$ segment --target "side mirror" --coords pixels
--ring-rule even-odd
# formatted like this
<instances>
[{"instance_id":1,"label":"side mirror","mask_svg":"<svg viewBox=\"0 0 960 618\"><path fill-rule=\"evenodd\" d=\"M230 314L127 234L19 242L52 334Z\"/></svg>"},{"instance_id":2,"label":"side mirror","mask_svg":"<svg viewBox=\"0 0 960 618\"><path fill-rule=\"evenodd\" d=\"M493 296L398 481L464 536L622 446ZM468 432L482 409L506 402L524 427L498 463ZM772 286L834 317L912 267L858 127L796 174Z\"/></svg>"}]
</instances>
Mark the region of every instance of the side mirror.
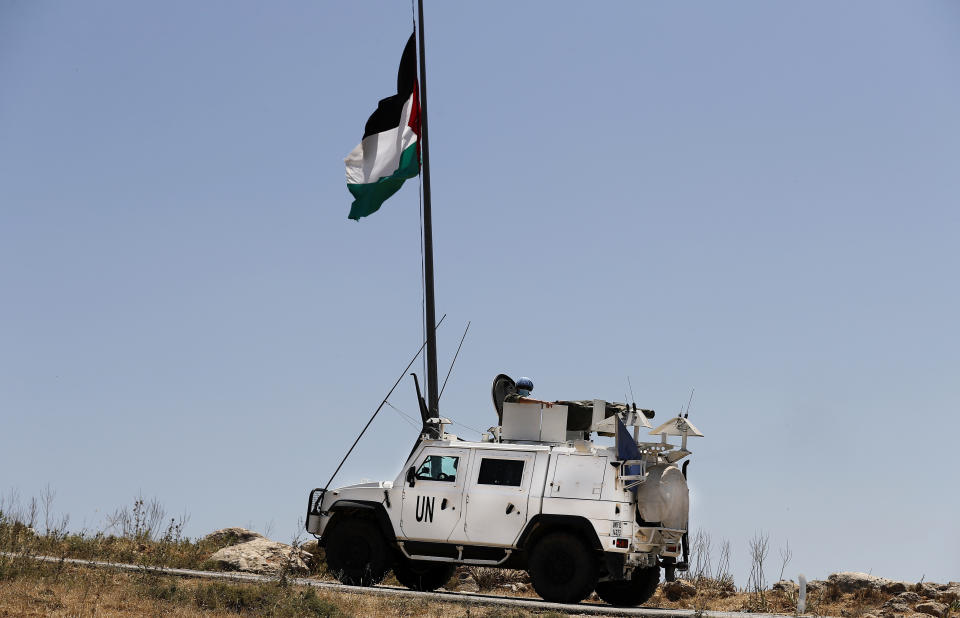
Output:
<instances>
[{"instance_id":1,"label":"side mirror","mask_svg":"<svg viewBox=\"0 0 960 618\"><path fill-rule=\"evenodd\" d=\"M410 487L414 487L415 485L416 474L415 469L412 465L407 471L406 478L407 483Z\"/></svg>"}]
</instances>

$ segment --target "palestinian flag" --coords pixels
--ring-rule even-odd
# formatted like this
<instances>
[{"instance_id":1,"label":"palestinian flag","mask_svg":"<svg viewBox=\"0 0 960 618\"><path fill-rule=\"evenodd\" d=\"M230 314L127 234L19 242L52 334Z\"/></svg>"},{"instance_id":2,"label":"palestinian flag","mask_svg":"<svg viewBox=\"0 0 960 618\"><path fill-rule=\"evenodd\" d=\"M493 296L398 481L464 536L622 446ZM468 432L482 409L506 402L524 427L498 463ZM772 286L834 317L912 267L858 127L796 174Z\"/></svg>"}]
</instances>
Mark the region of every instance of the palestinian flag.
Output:
<instances>
[{"instance_id":1,"label":"palestinian flag","mask_svg":"<svg viewBox=\"0 0 960 618\"><path fill-rule=\"evenodd\" d=\"M398 73L397 94L380 100L376 110L367 121L362 141L345 159L347 187L354 198L349 215L349 219L358 220L377 211L385 200L399 190L405 180L417 176L420 169L419 136L420 128L419 100L417 83L415 38L413 33L405 46Z\"/></svg>"}]
</instances>

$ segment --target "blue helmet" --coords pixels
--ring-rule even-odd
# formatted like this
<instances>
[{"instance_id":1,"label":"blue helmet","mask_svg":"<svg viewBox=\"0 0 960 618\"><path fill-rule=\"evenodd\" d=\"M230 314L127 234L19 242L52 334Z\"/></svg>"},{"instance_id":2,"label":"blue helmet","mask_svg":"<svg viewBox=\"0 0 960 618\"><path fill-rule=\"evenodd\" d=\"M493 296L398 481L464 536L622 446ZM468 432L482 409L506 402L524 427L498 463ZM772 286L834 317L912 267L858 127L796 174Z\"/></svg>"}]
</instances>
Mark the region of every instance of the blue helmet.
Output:
<instances>
[{"instance_id":1,"label":"blue helmet","mask_svg":"<svg viewBox=\"0 0 960 618\"><path fill-rule=\"evenodd\" d=\"M534 386L532 380L526 377L520 377L516 382L516 388L518 393L522 396L529 395L532 390Z\"/></svg>"}]
</instances>

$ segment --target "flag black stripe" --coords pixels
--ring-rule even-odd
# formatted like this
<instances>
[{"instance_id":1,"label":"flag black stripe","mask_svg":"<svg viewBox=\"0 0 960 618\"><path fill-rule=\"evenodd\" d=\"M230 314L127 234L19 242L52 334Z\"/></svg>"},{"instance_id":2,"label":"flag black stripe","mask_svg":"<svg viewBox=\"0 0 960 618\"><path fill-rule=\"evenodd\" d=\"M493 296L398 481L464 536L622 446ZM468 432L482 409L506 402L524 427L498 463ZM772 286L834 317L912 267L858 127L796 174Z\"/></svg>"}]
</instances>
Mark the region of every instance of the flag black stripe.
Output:
<instances>
[{"instance_id":1,"label":"flag black stripe","mask_svg":"<svg viewBox=\"0 0 960 618\"><path fill-rule=\"evenodd\" d=\"M412 33L404 49L398 72L397 87L397 94L390 96L379 101L377 109L369 118L365 126L363 138L399 127L403 106L412 94L417 77L415 37Z\"/></svg>"}]
</instances>

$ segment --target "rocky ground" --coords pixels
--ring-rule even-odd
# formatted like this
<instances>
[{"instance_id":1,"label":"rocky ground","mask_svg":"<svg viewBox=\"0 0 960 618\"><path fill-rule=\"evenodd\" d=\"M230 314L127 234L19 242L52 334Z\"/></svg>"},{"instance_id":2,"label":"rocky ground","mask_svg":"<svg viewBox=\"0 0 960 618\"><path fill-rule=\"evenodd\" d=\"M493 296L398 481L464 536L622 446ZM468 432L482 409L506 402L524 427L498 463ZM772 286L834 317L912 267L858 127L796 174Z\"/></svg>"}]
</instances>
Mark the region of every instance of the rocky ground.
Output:
<instances>
[{"instance_id":1,"label":"rocky ground","mask_svg":"<svg viewBox=\"0 0 960 618\"><path fill-rule=\"evenodd\" d=\"M865 573L839 572L831 574L826 580L811 580L806 585L806 613L814 615L835 615L871 618L960 616L960 582L935 583L897 581ZM311 574L327 580L322 550L313 540L297 547L269 540L257 533L240 528L228 528L212 533L203 539L224 546L208 558L206 565L212 568L278 575L283 572L299 575ZM751 591L738 590L731 584L703 578L662 583L648 606L735 611L769 611L781 613L796 613L800 585L790 580L778 581L769 590ZM446 589L464 592L483 592L513 596L536 597L526 572L478 567L460 567L447 585ZM391 576L385 583L397 585ZM589 601L599 601L594 595Z\"/></svg>"},{"instance_id":2,"label":"rocky ground","mask_svg":"<svg viewBox=\"0 0 960 618\"><path fill-rule=\"evenodd\" d=\"M207 566L218 569L272 575L278 575L285 571L292 575L302 575L311 572L309 564L313 559L313 554L306 550L270 540L260 534L243 528L234 527L218 530L208 535L203 539L225 546L218 550L207 559ZM316 541L313 541L311 547L316 553Z\"/></svg>"},{"instance_id":3,"label":"rocky ground","mask_svg":"<svg viewBox=\"0 0 960 618\"><path fill-rule=\"evenodd\" d=\"M912 615L944 617L951 613L960 614L960 582L952 581L944 584L931 582L908 582L893 580L869 574L853 572L832 573L827 580L815 580L807 583L808 595L820 593L858 595L881 602L879 606L861 615L865 617L908 616ZM799 588L798 584L792 581L784 580L774 584L773 590L782 590L792 595L796 595Z\"/></svg>"},{"instance_id":4,"label":"rocky ground","mask_svg":"<svg viewBox=\"0 0 960 618\"><path fill-rule=\"evenodd\" d=\"M460 615L454 604L423 601L386 601L364 593L318 592L287 585L289 575L329 580L335 579L327 572L324 551L314 542L284 544L243 528L224 528L196 540L181 537L176 521L164 528L144 526L140 501L132 511L131 526L117 534L105 532L90 534L51 529L40 535L30 524L0 512L0 615L87 615L90 604L98 608L101 599L111 599L110 613L131 615L179 613L183 615L216 615L220 612L278 616L331 615L335 608L342 615L392 613L401 606L409 608L411 616ZM960 618L960 582L898 581L863 573L839 572L807 583L804 615L866 618L925 617ZM759 590L737 589L732 580L700 577L661 584L646 605L650 607L741 612L797 613L800 590L796 582L782 581ZM266 574L276 578L274 583L240 585L118 573L35 561L36 556L88 559L156 566ZM536 598L526 572L482 567L461 567L444 587L448 590ZM399 585L391 574L385 584ZM586 602L600 603L595 596Z\"/></svg>"}]
</instances>

